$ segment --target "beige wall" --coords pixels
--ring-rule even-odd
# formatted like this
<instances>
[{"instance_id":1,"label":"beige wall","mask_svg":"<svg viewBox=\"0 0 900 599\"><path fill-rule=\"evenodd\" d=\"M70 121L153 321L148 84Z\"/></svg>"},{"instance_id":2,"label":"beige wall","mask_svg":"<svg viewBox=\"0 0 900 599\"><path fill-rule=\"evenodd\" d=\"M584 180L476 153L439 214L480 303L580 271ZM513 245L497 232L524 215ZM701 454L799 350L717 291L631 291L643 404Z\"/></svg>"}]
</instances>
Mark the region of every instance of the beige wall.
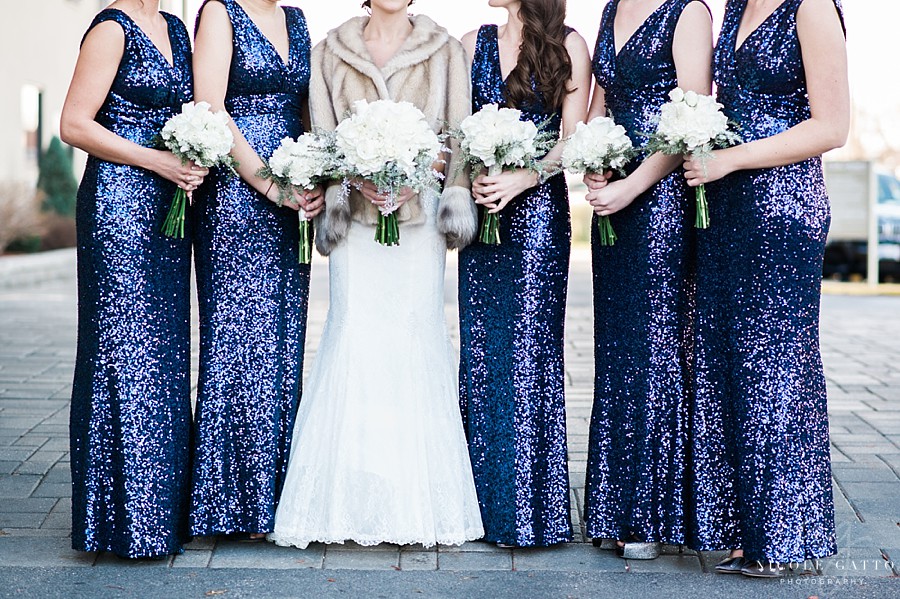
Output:
<instances>
[{"instance_id":1,"label":"beige wall","mask_svg":"<svg viewBox=\"0 0 900 599\"><path fill-rule=\"evenodd\" d=\"M24 85L34 85L43 92L43 148L53 135L58 135L60 113L77 56L80 40L95 14L111 0L2 0L3 14L0 24L0 181L19 180L35 182L36 173L26 155L22 113L21 90ZM163 0L162 8L181 16L182 0ZM85 157L77 151L76 166L80 172Z\"/></svg>"}]
</instances>

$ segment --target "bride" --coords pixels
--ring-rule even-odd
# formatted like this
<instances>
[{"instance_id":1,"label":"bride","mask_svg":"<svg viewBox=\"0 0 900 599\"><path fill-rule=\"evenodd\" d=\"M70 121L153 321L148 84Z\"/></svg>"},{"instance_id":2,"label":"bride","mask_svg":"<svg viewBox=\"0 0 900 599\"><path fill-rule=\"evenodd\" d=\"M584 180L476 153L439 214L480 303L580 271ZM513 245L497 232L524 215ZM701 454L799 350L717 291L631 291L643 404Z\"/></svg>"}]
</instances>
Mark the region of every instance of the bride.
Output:
<instances>
[{"instance_id":1,"label":"bride","mask_svg":"<svg viewBox=\"0 0 900 599\"><path fill-rule=\"evenodd\" d=\"M465 246L474 236L478 223L466 176L450 156L443 194L401 191L397 198L401 237L399 247L380 246L373 239L378 205L386 199L367 181L344 202L338 201L339 184L326 193L326 211L319 221L317 247L330 258L330 307L318 354L297 415L288 472L270 541L303 548L312 542L341 543L349 539L360 544L458 544L484 536L458 404L455 358L446 327L442 297L446 249ZM427 16L407 16L407 0L373 0L365 3L371 16L352 19L334 30L313 50L310 107L314 127L332 130L357 99L410 101L423 111L436 131L457 125L471 111L466 60L461 45Z\"/></svg>"}]
</instances>

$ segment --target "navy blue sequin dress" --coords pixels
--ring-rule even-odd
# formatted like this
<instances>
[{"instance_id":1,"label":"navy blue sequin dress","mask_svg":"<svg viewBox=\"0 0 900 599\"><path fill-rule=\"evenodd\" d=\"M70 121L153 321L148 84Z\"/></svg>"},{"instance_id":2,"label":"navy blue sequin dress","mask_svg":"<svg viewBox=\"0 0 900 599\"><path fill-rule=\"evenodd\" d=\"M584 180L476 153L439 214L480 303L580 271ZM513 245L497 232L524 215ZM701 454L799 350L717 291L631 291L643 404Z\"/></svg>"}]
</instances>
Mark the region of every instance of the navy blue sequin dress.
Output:
<instances>
[{"instance_id":1,"label":"navy blue sequin dress","mask_svg":"<svg viewBox=\"0 0 900 599\"><path fill-rule=\"evenodd\" d=\"M197 535L238 532L263 533L272 531L276 504L283 482L300 391L308 304L309 266L298 264L298 214L276 206L239 178L215 171L195 195L196 240L195 244L200 316L200 368L191 529ZM225 104L236 125L259 156L268 158L286 135L295 138L303 133L302 108L308 94L310 41L304 15L298 8L284 8L290 44L290 57L287 64L235 0L221 0L229 14L233 30L233 53Z\"/></svg>"},{"instance_id":2,"label":"navy blue sequin dress","mask_svg":"<svg viewBox=\"0 0 900 599\"><path fill-rule=\"evenodd\" d=\"M711 228L699 234L696 341L696 400L691 413L693 469L692 501L695 515L689 531L690 543L700 549L744 548L746 558L784 563L831 555L836 552L825 381L819 349L818 328L823 252L830 220L830 210L819 156L782 167L737 172L709 187ZM737 50L734 45L746 2L729 1L715 56L715 77L726 114L737 123L745 143L779 134L811 117L795 15L803 0L786 0Z\"/></svg>"},{"instance_id":3,"label":"navy blue sequin dress","mask_svg":"<svg viewBox=\"0 0 900 599\"><path fill-rule=\"evenodd\" d=\"M564 393L564 328L570 245L570 227L568 193L564 176L560 175L514 199L500 215L500 246L487 245L477 242L459 253L459 296L461 337L460 400L487 541L520 546L543 546L571 540ZM499 59L498 28L493 25L480 28L472 69L474 112L489 104L504 104L504 86ZM547 121L549 130L555 133L560 130L561 114L545 110L538 97L532 106L524 107L524 117L539 125Z\"/></svg>"},{"instance_id":4,"label":"navy blue sequin dress","mask_svg":"<svg viewBox=\"0 0 900 599\"><path fill-rule=\"evenodd\" d=\"M680 168L635 199L630 205L609 217L618 237L614 246L601 246L595 225L592 229L595 358L594 402L590 429L585 498L586 533L589 537L629 540L633 535L648 542L683 543L683 492L685 461L685 414L688 390L687 362L690 319L693 239L693 204ZM611 1L604 11L592 65L598 83L605 91L606 107L637 147L644 146L670 90L678 86L672 48L676 27L685 7L694 0L667 0L640 26L616 55L614 29L618 0ZM637 159L627 169L630 174L639 165Z\"/></svg>"},{"instance_id":5,"label":"navy blue sequin dress","mask_svg":"<svg viewBox=\"0 0 900 599\"><path fill-rule=\"evenodd\" d=\"M190 239L175 240L164 237L160 231L176 189L175 185L142 168L109 162L90 156L77 198L78 262L78 347L71 408L72 544L77 551L109 551L123 557L140 558L179 553L188 538L187 513L189 496L191 419L190 392ZM192 96L190 39L180 19L165 13L174 61L171 65L130 17L118 9L106 9L95 18L90 29L108 20L118 23L124 31L124 54L109 93L95 120L103 127L136 144L150 148L165 124Z\"/></svg>"}]
</instances>

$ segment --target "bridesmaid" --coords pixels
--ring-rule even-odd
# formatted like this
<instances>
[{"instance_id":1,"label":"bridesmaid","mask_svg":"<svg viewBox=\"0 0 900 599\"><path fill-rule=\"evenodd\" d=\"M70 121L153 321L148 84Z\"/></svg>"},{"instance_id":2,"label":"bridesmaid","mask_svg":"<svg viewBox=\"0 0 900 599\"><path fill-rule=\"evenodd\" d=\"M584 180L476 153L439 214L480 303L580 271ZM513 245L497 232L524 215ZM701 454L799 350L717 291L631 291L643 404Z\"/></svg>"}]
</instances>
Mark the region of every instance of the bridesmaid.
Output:
<instances>
[{"instance_id":1,"label":"bridesmaid","mask_svg":"<svg viewBox=\"0 0 900 599\"><path fill-rule=\"evenodd\" d=\"M72 545L80 551L108 551L127 558L149 558L181 553L188 536L189 467L191 430L190 377L190 240L167 239L160 231L177 186L191 192L208 172L149 145L151 141L191 97L191 53L188 33L179 18L159 11L159 1L118 0L97 15L84 38L60 122L62 140L90 153L77 199L79 329L70 426L73 518Z\"/></svg>"},{"instance_id":2,"label":"bridesmaid","mask_svg":"<svg viewBox=\"0 0 900 599\"><path fill-rule=\"evenodd\" d=\"M310 40L304 15L298 8L282 8L273 0L207 0L198 14L195 60L197 99L208 101L215 110L227 110L236 141L233 156L240 164L238 178L216 171L196 195L196 262L200 316L200 370L196 424L197 440L193 477L191 528L194 535L237 533L260 539L273 528L275 509L285 474L293 424L300 392L305 336L310 268L298 261L298 208L304 208L311 219L322 207L319 191L296 195L279 208L277 187L255 175L283 138L302 135L308 94Z\"/></svg>"},{"instance_id":3,"label":"bridesmaid","mask_svg":"<svg viewBox=\"0 0 900 599\"><path fill-rule=\"evenodd\" d=\"M461 334L460 399L487 540L505 546L544 546L571 540L564 397L564 327L570 243L570 226L567 187L563 173L543 179L526 170L513 170L494 177L480 176L472 186L477 203L502 214L499 246L476 243L459 253L459 297ZM486 25L464 36L463 44L472 60L473 110L492 103L519 108L529 120L546 126L564 139L586 115L590 86L590 56L583 38L564 24L565 2L561 0L490 0L489 5L507 9L509 21L501 27ZM544 160L558 160L563 148L559 143Z\"/></svg>"},{"instance_id":4,"label":"bridesmaid","mask_svg":"<svg viewBox=\"0 0 900 599\"><path fill-rule=\"evenodd\" d=\"M849 97L842 11L838 0L728 1L715 56L715 75L719 97L729 117L739 123L744 145L716 152L705 166L689 159L685 165L689 185L722 180L710 188L711 229L699 233L695 399L692 409L693 498L696 521L689 533L697 549L733 549L732 555L717 566L717 571L764 577L783 576L783 564L825 557L836 552L825 383L818 339L822 261L831 216L820 155L845 143L849 127Z\"/></svg>"},{"instance_id":5,"label":"bridesmaid","mask_svg":"<svg viewBox=\"0 0 900 599\"><path fill-rule=\"evenodd\" d=\"M677 169L680 158L656 154L630 164L627 177L609 182L602 175L584 178L591 189L587 197L596 215L609 215L618 239L614 246L601 246L596 227L592 227L595 359L594 405L591 421L585 495L586 532L601 547L611 549L618 545L618 554L628 559L652 559L658 556L661 543L684 543L683 492L685 461L685 415L689 384L686 367L691 290L693 240L693 197ZM644 145L669 91L678 86L709 95L711 88L712 29L709 8L700 0L611 0L604 10L593 61L597 83L589 117L612 114L638 147Z\"/></svg>"}]
</instances>

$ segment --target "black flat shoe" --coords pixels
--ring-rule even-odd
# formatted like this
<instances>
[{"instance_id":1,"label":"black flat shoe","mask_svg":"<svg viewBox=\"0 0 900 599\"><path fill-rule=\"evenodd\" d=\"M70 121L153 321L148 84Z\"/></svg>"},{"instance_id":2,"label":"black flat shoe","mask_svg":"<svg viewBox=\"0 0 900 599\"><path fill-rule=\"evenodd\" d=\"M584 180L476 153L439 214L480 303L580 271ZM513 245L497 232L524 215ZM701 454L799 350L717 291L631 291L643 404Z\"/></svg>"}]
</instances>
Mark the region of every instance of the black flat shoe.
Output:
<instances>
[{"instance_id":1,"label":"black flat shoe","mask_svg":"<svg viewBox=\"0 0 900 599\"><path fill-rule=\"evenodd\" d=\"M603 550L608 550L612 551L617 549L616 539L602 538L595 538L591 540L593 546Z\"/></svg>"},{"instance_id":2,"label":"black flat shoe","mask_svg":"<svg viewBox=\"0 0 900 599\"><path fill-rule=\"evenodd\" d=\"M250 535L257 533L233 533L225 536L227 540L242 543L261 543L267 541L265 533L260 537L254 537Z\"/></svg>"},{"instance_id":3,"label":"black flat shoe","mask_svg":"<svg viewBox=\"0 0 900 599\"><path fill-rule=\"evenodd\" d=\"M786 576L788 570L787 566L781 564L769 562L765 563L755 560L748 560L741 570L741 574L748 577L773 579L782 578Z\"/></svg>"},{"instance_id":4,"label":"black flat shoe","mask_svg":"<svg viewBox=\"0 0 900 599\"><path fill-rule=\"evenodd\" d=\"M727 574L741 574L743 569L749 562L742 556L740 557L729 557L721 561L713 568L716 573Z\"/></svg>"}]
</instances>

